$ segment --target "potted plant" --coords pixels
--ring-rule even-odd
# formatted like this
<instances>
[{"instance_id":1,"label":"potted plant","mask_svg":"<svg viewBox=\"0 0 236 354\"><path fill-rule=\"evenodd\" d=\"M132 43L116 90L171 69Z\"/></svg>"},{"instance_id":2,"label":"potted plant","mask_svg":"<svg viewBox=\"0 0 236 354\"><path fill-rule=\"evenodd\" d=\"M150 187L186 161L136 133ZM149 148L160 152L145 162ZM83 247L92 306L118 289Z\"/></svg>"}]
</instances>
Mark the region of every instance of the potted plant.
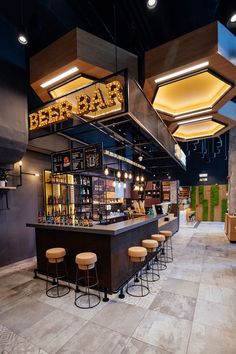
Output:
<instances>
[{"instance_id":1,"label":"potted plant","mask_svg":"<svg viewBox=\"0 0 236 354\"><path fill-rule=\"evenodd\" d=\"M0 169L0 187L5 187L6 182L8 178L7 170L5 169Z\"/></svg>"}]
</instances>

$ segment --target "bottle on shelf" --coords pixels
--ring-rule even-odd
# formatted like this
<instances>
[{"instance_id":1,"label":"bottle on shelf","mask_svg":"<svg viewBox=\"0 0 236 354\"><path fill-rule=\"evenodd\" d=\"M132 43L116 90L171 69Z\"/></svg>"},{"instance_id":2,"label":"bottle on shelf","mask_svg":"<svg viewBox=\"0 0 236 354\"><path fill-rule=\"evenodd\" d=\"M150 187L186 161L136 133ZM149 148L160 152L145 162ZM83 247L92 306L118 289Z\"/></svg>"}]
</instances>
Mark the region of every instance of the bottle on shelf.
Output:
<instances>
[{"instance_id":1,"label":"bottle on shelf","mask_svg":"<svg viewBox=\"0 0 236 354\"><path fill-rule=\"evenodd\" d=\"M42 223L42 215L40 211L38 213L38 223Z\"/></svg>"},{"instance_id":2,"label":"bottle on shelf","mask_svg":"<svg viewBox=\"0 0 236 354\"><path fill-rule=\"evenodd\" d=\"M74 221L74 225L77 226L79 225L79 221L77 217L77 215L75 215Z\"/></svg>"},{"instance_id":3,"label":"bottle on shelf","mask_svg":"<svg viewBox=\"0 0 236 354\"><path fill-rule=\"evenodd\" d=\"M85 216L83 222L83 226L87 227L89 224L89 222L86 214L85 212Z\"/></svg>"},{"instance_id":4,"label":"bottle on shelf","mask_svg":"<svg viewBox=\"0 0 236 354\"><path fill-rule=\"evenodd\" d=\"M55 212L53 208L51 218L51 224L55 224Z\"/></svg>"},{"instance_id":5,"label":"bottle on shelf","mask_svg":"<svg viewBox=\"0 0 236 354\"><path fill-rule=\"evenodd\" d=\"M89 215L89 220L88 221L89 227L92 227L93 225L93 221L91 211Z\"/></svg>"},{"instance_id":6,"label":"bottle on shelf","mask_svg":"<svg viewBox=\"0 0 236 354\"><path fill-rule=\"evenodd\" d=\"M79 226L83 226L83 218L84 217L80 216L79 221Z\"/></svg>"},{"instance_id":7,"label":"bottle on shelf","mask_svg":"<svg viewBox=\"0 0 236 354\"><path fill-rule=\"evenodd\" d=\"M60 215L58 210L57 209L55 218L55 222L58 226L60 223Z\"/></svg>"},{"instance_id":8,"label":"bottle on shelf","mask_svg":"<svg viewBox=\"0 0 236 354\"><path fill-rule=\"evenodd\" d=\"M47 219L47 223L50 224L51 222L51 216L49 211L48 210Z\"/></svg>"},{"instance_id":9,"label":"bottle on shelf","mask_svg":"<svg viewBox=\"0 0 236 354\"><path fill-rule=\"evenodd\" d=\"M45 223L46 223L47 220L45 219L47 219L46 216L45 212L43 213L42 222Z\"/></svg>"}]
</instances>

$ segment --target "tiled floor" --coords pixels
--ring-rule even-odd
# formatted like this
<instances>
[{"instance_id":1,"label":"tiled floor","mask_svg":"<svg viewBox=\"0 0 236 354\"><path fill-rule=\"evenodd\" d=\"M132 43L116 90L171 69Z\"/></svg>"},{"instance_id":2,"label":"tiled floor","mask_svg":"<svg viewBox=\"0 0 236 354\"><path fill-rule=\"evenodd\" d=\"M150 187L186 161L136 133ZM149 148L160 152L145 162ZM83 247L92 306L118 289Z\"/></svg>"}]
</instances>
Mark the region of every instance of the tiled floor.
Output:
<instances>
[{"instance_id":1,"label":"tiled floor","mask_svg":"<svg viewBox=\"0 0 236 354\"><path fill-rule=\"evenodd\" d=\"M82 310L74 306L73 301L74 296L73 291L64 298L54 299L48 298L45 294L45 283L40 280L32 280L32 271L23 269L23 265L12 268L15 272L11 274L9 269L0 270L0 353L18 354L23 353L32 354L61 353L76 354L85 353L118 354L149 354L153 353L162 354L174 353L185 354L236 354L236 244L230 244L224 235L222 223L206 223L201 223L197 228L183 228L173 238L175 258L173 263L168 264L168 269L161 273L161 281L152 284L150 294L144 298L134 298L126 295L125 299L120 300L117 295L112 295L108 303L102 303L92 310Z\"/></svg>"}]
</instances>

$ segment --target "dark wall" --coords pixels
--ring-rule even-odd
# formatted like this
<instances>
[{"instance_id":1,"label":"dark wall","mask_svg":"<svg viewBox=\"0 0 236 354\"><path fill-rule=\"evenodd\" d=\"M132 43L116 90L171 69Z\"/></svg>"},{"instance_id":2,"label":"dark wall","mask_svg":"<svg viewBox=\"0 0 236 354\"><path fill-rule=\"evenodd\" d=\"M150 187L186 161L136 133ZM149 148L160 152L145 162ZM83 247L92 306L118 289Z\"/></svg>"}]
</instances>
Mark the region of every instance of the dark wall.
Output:
<instances>
[{"instance_id":1,"label":"dark wall","mask_svg":"<svg viewBox=\"0 0 236 354\"><path fill-rule=\"evenodd\" d=\"M8 193L9 197L9 204L10 210L4 210L0 211L0 266L2 266L16 262L31 257L35 255L35 242L34 229L28 228L24 225L28 222L35 222L37 219L38 208L42 209L43 199L43 191L42 174L43 170L50 167L50 161L49 157L36 153L27 151L27 152L22 160L23 164L22 168L23 172L36 173L40 173L39 177L28 175L23 175L22 182L22 186ZM19 179L10 177L8 185L19 182ZM19 164L15 164L14 174L19 171ZM0 208L4 206L4 198L0 198Z\"/></svg>"}]
</instances>

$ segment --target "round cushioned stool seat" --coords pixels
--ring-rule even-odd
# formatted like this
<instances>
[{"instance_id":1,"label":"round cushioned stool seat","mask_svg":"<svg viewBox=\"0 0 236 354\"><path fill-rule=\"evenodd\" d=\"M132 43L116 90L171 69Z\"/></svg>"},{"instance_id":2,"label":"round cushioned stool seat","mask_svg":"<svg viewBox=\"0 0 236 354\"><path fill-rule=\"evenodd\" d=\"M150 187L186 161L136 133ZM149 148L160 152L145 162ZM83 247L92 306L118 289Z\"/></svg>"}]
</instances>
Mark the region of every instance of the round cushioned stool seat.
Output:
<instances>
[{"instance_id":1,"label":"round cushioned stool seat","mask_svg":"<svg viewBox=\"0 0 236 354\"><path fill-rule=\"evenodd\" d=\"M155 234L151 235L151 237L152 239L157 241L160 242L164 242L165 240L165 236L160 234Z\"/></svg>"},{"instance_id":2,"label":"round cushioned stool seat","mask_svg":"<svg viewBox=\"0 0 236 354\"><path fill-rule=\"evenodd\" d=\"M128 250L128 254L131 259L132 262L141 262L145 260L145 256L147 255L147 249L143 247L137 246L133 246L135 247L130 247Z\"/></svg>"},{"instance_id":3,"label":"round cushioned stool seat","mask_svg":"<svg viewBox=\"0 0 236 354\"><path fill-rule=\"evenodd\" d=\"M75 261L78 265L79 269L85 270L94 268L94 266L97 260L97 256L95 253L91 252L84 252L76 255Z\"/></svg>"},{"instance_id":4,"label":"round cushioned stool seat","mask_svg":"<svg viewBox=\"0 0 236 354\"><path fill-rule=\"evenodd\" d=\"M63 261L66 254L66 252L64 248L59 248L60 247L56 248L52 248L47 250L46 253L46 258L48 258L48 262L51 263L59 263Z\"/></svg>"},{"instance_id":5,"label":"round cushioned stool seat","mask_svg":"<svg viewBox=\"0 0 236 354\"><path fill-rule=\"evenodd\" d=\"M144 239L146 240L142 240L142 246L146 248L148 252L154 252L158 246L158 242L156 240L148 239Z\"/></svg>"},{"instance_id":6,"label":"round cushioned stool seat","mask_svg":"<svg viewBox=\"0 0 236 354\"><path fill-rule=\"evenodd\" d=\"M171 237L172 236L172 232L168 230L164 230L159 232L161 233L159 234L162 234L167 237Z\"/></svg>"}]
</instances>

